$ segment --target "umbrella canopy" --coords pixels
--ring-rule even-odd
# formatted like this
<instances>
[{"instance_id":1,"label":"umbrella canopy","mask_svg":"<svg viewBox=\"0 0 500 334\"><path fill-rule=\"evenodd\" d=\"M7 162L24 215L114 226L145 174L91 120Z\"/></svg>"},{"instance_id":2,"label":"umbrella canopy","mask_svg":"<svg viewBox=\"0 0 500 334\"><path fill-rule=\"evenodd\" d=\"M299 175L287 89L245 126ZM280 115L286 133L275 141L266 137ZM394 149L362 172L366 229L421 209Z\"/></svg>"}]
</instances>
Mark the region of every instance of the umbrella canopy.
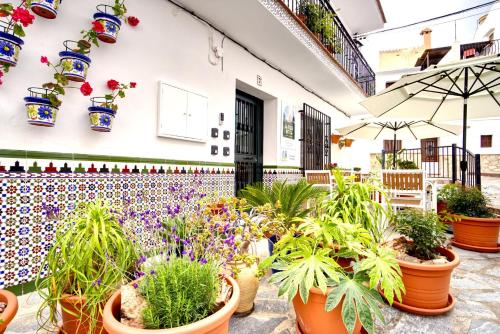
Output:
<instances>
[{"instance_id":1,"label":"umbrella canopy","mask_svg":"<svg viewBox=\"0 0 500 334\"><path fill-rule=\"evenodd\" d=\"M365 122L345 127L338 129L338 132L345 137L350 137L362 139L374 140L382 138L389 138L395 141L399 138L410 139L420 139L432 137L438 137L450 135L457 135L461 133L461 127L459 126L443 124L437 124L427 121L388 121L384 122L375 120L365 121ZM394 143L393 148L393 154L396 155L396 146ZM393 159L393 167L395 167L395 159Z\"/></svg>"},{"instance_id":2,"label":"umbrella canopy","mask_svg":"<svg viewBox=\"0 0 500 334\"><path fill-rule=\"evenodd\" d=\"M375 116L392 117L400 119L423 119L431 121L439 121L463 119L463 145L462 160L460 164L462 172L462 181L464 185L467 166L466 157L466 131L468 118L482 118L500 116L500 55L492 56L480 57L440 66L438 65L416 74L404 76L395 83L378 94L363 101L362 105Z\"/></svg>"}]
</instances>

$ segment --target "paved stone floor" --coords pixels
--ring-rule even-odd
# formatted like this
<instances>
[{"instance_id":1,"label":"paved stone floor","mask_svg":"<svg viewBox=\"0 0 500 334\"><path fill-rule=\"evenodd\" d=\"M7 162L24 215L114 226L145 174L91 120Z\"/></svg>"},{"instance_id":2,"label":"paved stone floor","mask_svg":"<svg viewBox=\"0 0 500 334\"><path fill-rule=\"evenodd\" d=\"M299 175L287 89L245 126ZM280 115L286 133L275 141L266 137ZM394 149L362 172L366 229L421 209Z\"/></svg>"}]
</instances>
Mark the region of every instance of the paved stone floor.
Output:
<instances>
[{"instance_id":1,"label":"paved stone floor","mask_svg":"<svg viewBox=\"0 0 500 334\"><path fill-rule=\"evenodd\" d=\"M454 248L461 258L460 266L454 270L451 284L452 292L457 300L455 308L448 314L436 317L423 317L407 314L386 306L382 309L386 319L386 325L378 324L376 333L385 334L415 333L430 334L478 334L500 334L500 254L481 254L462 250ZM244 318L232 318L230 328L230 334L294 334L294 314L293 310L284 299L278 298L276 288L263 280L260 287L256 301L254 313ZM6 334L36 333L38 327L35 316L40 300L36 293L20 296L20 312L8 330Z\"/></svg>"},{"instance_id":2,"label":"paved stone floor","mask_svg":"<svg viewBox=\"0 0 500 334\"><path fill-rule=\"evenodd\" d=\"M491 201L491 205L498 210L500 210L500 177L489 177L483 176L482 179L482 190L487 194Z\"/></svg>"}]
</instances>

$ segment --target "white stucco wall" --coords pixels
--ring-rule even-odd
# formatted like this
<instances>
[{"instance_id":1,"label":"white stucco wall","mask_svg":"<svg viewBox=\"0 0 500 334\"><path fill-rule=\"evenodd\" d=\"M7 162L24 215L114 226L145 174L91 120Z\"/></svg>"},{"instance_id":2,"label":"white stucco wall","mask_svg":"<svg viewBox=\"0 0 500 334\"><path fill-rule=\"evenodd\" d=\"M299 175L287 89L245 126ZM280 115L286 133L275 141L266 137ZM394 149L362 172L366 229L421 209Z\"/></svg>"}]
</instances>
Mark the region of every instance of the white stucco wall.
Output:
<instances>
[{"instance_id":1,"label":"white stucco wall","mask_svg":"<svg viewBox=\"0 0 500 334\"><path fill-rule=\"evenodd\" d=\"M48 56L52 61L56 61L64 39L78 39L80 29L89 27L98 0L87 0L76 2L63 2L57 20L47 20L37 17L34 25L28 28L24 47L17 67L4 77L4 85L0 87L0 125L1 149L8 149L146 157L185 160L234 162L234 103L237 80L257 89L265 100L265 122L279 121L279 102L284 101L299 106L304 102L331 116L339 125L344 123L346 118L333 108L248 53L227 39L224 42L224 70L221 63L215 66L209 63L209 37L213 32L215 44L220 45L222 36L188 14L176 8L165 0L148 0L145 6L144 1L132 0L127 1L129 14L141 18L141 24L135 29L124 25L115 45L104 44L99 48L94 48L91 53L92 63L89 71L88 80L94 88L93 96L102 96L106 91L105 82L111 78L124 82L137 81L138 88L128 91L126 99L119 101L119 110L111 133L99 133L90 130L88 116L89 99L75 90L70 90L64 98L54 129L28 125L23 100L29 86L38 86L51 79L52 72L40 62L40 55ZM208 121L207 128L218 127L221 134L217 140L209 138L206 144L156 137L157 124L158 82L161 80L208 96ZM264 164L282 165L279 155L279 138L269 132L279 127L266 124ZM222 138L222 130L231 130L231 140L225 142ZM219 145L219 155L213 157L210 153L210 145ZM222 157L222 146L228 146L232 149L229 157ZM219 125L217 115L222 112L226 115L223 127ZM263 83L261 87L256 86L256 75L262 76ZM287 161L286 165L299 165L299 161L293 162Z\"/></svg>"}]
</instances>

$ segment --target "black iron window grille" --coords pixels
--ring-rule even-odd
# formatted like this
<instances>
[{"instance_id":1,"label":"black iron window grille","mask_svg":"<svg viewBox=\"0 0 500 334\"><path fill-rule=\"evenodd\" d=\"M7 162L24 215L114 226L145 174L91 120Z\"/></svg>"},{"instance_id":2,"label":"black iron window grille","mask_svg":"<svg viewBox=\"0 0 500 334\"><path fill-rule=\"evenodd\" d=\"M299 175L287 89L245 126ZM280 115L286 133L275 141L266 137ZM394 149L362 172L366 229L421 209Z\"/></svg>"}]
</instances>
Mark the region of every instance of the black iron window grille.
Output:
<instances>
[{"instance_id":1,"label":"black iron window grille","mask_svg":"<svg viewBox=\"0 0 500 334\"><path fill-rule=\"evenodd\" d=\"M300 111L301 115L301 150L302 170L321 170L326 169L331 160L331 144L330 140L331 128L331 118L312 107L304 103L303 110Z\"/></svg>"}]
</instances>

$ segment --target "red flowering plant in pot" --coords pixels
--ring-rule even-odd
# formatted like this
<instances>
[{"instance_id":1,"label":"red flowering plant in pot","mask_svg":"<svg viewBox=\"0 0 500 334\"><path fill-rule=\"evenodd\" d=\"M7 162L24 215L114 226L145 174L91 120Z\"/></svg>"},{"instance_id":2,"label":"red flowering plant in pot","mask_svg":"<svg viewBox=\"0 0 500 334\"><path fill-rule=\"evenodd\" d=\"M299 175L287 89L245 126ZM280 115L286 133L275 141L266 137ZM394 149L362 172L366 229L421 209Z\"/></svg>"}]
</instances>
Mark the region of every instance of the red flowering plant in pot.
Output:
<instances>
[{"instance_id":1,"label":"red flowering plant in pot","mask_svg":"<svg viewBox=\"0 0 500 334\"><path fill-rule=\"evenodd\" d=\"M24 28L34 23L34 17L28 9L26 1L22 1L20 5L15 6L10 3L6 3L0 4L0 86L2 83L1 77L8 72L10 68L17 65L19 54L24 43L22 39L25 35Z\"/></svg>"},{"instance_id":2,"label":"red flowering plant in pot","mask_svg":"<svg viewBox=\"0 0 500 334\"><path fill-rule=\"evenodd\" d=\"M61 62L55 64L49 61L48 57L42 56L40 59L41 63L45 64L53 69L54 71L53 77L54 81L43 84L41 88L37 87L32 87L28 89L30 95L24 98L28 117L28 123L37 126L54 127L57 114L62 103L60 96L65 95L68 88L73 89L79 89L84 96L89 96L92 92L92 88L88 82L84 82L80 87L75 87L69 86L69 80L62 74L65 66L69 66L65 63Z\"/></svg>"},{"instance_id":3,"label":"red flowering plant in pot","mask_svg":"<svg viewBox=\"0 0 500 334\"><path fill-rule=\"evenodd\" d=\"M101 4L97 6L97 13L94 14L94 20L101 23L103 27L103 30L98 32L97 37L99 40L105 43L116 43L118 34L121 28L122 22L126 23L135 28L140 23L139 19L133 16L127 16L127 9L123 0L116 0L113 6Z\"/></svg>"},{"instance_id":4,"label":"red flowering plant in pot","mask_svg":"<svg viewBox=\"0 0 500 334\"><path fill-rule=\"evenodd\" d=\"M125 91L130 88L136 88L136 82L131 82L127 84L121 83L113 79L112 79L107 82L107 87L111 92L103 97L95 97L91 98L92 106L88 108L91 126L91 130L102 132L111 132L112 127L115 116L118 109L118 105L115 102L117 98L125 98Z\"/></svg>"}]
</instances>

